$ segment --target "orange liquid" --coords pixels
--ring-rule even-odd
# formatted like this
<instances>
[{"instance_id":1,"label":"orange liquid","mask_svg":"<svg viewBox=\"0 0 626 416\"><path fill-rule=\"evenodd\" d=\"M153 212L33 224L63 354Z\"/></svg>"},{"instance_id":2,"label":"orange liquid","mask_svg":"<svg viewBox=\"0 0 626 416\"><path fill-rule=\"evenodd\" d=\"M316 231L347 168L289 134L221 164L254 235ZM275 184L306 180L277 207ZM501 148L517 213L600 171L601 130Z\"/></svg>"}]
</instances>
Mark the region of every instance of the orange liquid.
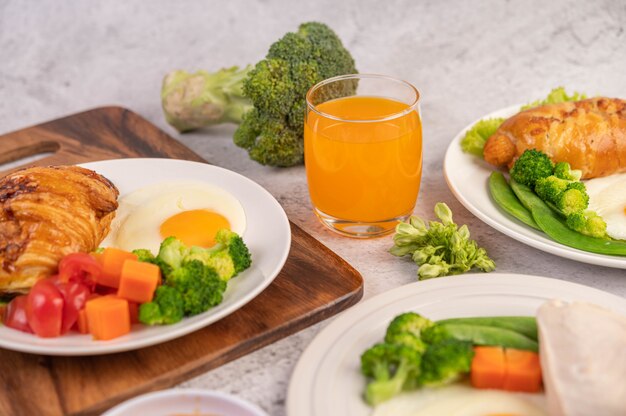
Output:
<instances>
[{"instance_id":1,"label":"orange liquid","mask_svg":"<svg viewBox=\"0 0 626 416\"><path fill-rule=\"evenodd\" d=\"M340 219L358 222L374 222L388 220L408 214L413 210L419 190L422 167L422 134L419 114L414 111L388 121L358 123L333 120L309 110L305 126L305 160L310 197L314 206L323 213ZM408 108L407 104L386 98L359 96L352 96L326 102L315 107L321 112L349 120L369 120L393 115Z\"/></svg>"}]
</instances>

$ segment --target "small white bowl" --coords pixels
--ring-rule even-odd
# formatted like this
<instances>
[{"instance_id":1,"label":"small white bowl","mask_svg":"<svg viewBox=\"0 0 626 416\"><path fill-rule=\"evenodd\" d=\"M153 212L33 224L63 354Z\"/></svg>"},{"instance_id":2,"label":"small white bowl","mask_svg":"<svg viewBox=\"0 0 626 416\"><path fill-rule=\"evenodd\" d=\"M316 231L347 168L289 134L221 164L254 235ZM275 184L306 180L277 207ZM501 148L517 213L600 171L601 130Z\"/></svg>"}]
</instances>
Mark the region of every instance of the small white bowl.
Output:
<instances>
[{"instance_id":1,"label":"small white bowl","mask_svg":"<svg viewBox=\"0 0 626 416\"><path fill-rule=\"evenodd\" d=\"M268 414L258 407L235 396L220 392L198 389L170 389L142 395L122 403L106 412L101 416L131 416L142 415L163 416L193 415L238 416L268 416Z\"/></svg>"}]
</instances>

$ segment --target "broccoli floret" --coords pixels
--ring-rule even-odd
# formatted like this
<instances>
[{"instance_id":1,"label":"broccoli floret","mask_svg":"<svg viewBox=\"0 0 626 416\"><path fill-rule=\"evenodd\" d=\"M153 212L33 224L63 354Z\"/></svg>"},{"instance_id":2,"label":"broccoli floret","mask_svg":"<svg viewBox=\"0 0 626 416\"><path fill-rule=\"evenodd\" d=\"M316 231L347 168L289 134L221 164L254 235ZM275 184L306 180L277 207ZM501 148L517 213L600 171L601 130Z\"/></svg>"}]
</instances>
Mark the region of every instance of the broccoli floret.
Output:
<instances>
[{"instance_id":1,"label":"broccoli floret","mask_svg":"<svg viewBox=\"0 0 626 416\"><path fill-rule=\"evenodd\" d=\"M226 282L219 277L214 269L197 260L185 261L179 268L173 270L167 281L168 284L181 293L183 302L183 307L185 315L195 315L201 313L222 302L224 292L226 289Z\"/></svg>"},{"instance_id":2,"label":"broccoli floret","mask_svg":"<svg viewBox=\"0 0 626 416\"><path fill-rule=\"evenodd\" d=\"M165 78L161 94L166 120L180 131L184 131L227 121L241 123L234 136L235 144L248 150L251 158L263 164L275 166L290 166L303 163L303 143L304 117L306 106L305 96L308 90L319 81L338 75L357 73L354 61L337 36L329 27L321 23L311 22L300 25L298 32L288 33L271 46L265 59L259 62L253 67L223 69L215 73L202 71L192 74L182 71L174 71ZM334 93L332 99L354 94L356 84L346 83L348 87Z\"/></svg>"},{"instance_id":3,"label":"broccoli floret","mask_svg":"<svg viewBox=\"0 0 626 416\"><path fill-rule=\"evenodd\" d=\"M439 386L451 383L457 380L463 375L469 372L471 367L471 363L474 353L471 342L454 340L450 339L437 343L429 345L422 357L421 363L420 374L418 380L419 384L425 386Z\"/></svg>"},{"instance_id":4,"label":"broccoli floret","mask_svg":"<svg viewBox=\"0 0 626 416\"><path fill-rule=\"evenodd\" d=\"M156 258L149 249L136 249L131 252L137 256L137 260L141 262L155 263L156 262Z\"/></svg>"},{"instance_id":5,"label":"broccoli floret","mask_svg":"<svg viewBox=\"0 0 626 416\"><path fill-rule=\"evenodd\" d=\"M576 181L577 182L569 182L567 186L567 190L572 189L576 189L584 193L587 193L586 187L584 183Z\"/></svg>"},{"instance_id":6,"label":"broccoli floret","mask_svg":"<svg viewBox=\"0 0 626 416\"><path fill-rule=\"evenodd\" d=\"M557 162L554 167L554 175L559 178L569 181L573 181L575 182L579 181L582 175L582 171L578 170L572 170L569 163L565 162Z\"/></svg>"},{"instance_id":7,"label":"broccoli floret","mask_svg":"<svg viewBox=\"0 0 626 416\"><path fill-rule=\"evenodd\" d=\"M560 194L555 202L557 209L567 216L577 212L584 211L588 207L589 197L586 192L582 192L578 189L568 189Z\"/></svg>"},{"instance_id":8,"label":"broccoli floret","mask_svg":"<svg viewBox=\"0 0 626 416\"><path fill-rule=\"evenodd\" d=\"M511 178L534 189L535 183L540 179L553 175L553 165L548 156L544 153L535 149L528 149L530 150L525 150L515 163L513 167L510 171Z\"/></svg>"},{"instance_id":9,"label":"broccoli floret","mask_svg":"<svg viewBox=\"0 0 626 416\"><path fill-rule=\"evenodd\" d=\"M535 186L535 191L542 200L547 201L554 203L558 200L561 193L568 189L569 182L565 180L552 175L545 178L537 179Z\"/></svg>"},{"instance_id":10,"label":"broccoli floret","mask_svg":"<svg viewBox=\"0 0 626 416\"><path fill-rule=\"evenodd\" d=\"M366 388L365 395L366 401L371 405L376 405L391 398L395 395L401 392L406 385L413 386L419 374L421 357L419 352L412 348L402 345L398 345L384 343L377 344L364 352L361 357L361 372L367 377L371 379Z\"/></svg>"},{"instance_id":11,"label":"broccoli floret","mask_svg":"<svg viewBox=\"0 0 626 416\"><path fill-rule=\"evenodd\" d=\"M601 238L606 238L606 223L595 211L580 211L568 215L566 219L566 224L570 229L589 236Z\"/></svg>"},{"instance_id":12,"label":"broccoli floret","mask_svg":"<svg viewBox=\"0 0 626 416\"><path fill-rule=\"evenodd\" d=\"M161 243L157 259L159 260L161 269L163 274L167 279L172 271L180 267L184 258L188 254L189 250L181 241L171 235Z\"/></svg>"},{"instance_id":13,"label":"broccoli floret","mask_svg":"<svg viewBox=\"0 0 626 416\"><path fill-rule=\"evenodd\" d=\"M183 299L179 291L171 287L163 285L157 288L154 298L151 302L142 304L139 309L139 321L148 325L173 324L179 322L183 317L184 312L183 303Z\"/></svg>"},{"instance_id":14,"label":"broccoli floret","mask_svg":"<svg viewBox=\"0 0 626 416\"><path fill-rule=\"evenodd\" d=\"M428 345L417 336L411 333L407 332L401 332L397 333L388 334L385 338L385 342L390 344L403 345L410 347L414 349L420 353L424 353Z\"/></svg>"},{"instance_id":15,"label":"broccoli floret","mask_svg":"<svg viewBox=\"0 0 626 416\"><path fill-rule=\"evenodd\" d=\"M251 265L251 256L249 251L245 244L239 235L227 229L220 229L215 236L216 244L212 247L208 248L194 247L191 248L185 258L186 261L193 260L197 260L214 269L222 280L227 281Z\"/></svg>"},{"instance_id":16,"label":"broccoli floret","mask_svg":"<svg viewBox=\"0 0 626 416\"><path fill-rule=\"evenodd\" d=\"M402 333L410 333L417 337L421 336L422 331L434 325L434 322L414 312L406 312L395 317L388 326L386 333L385 341L390 343L389 339Z\"/></svg>"}]
</instances>

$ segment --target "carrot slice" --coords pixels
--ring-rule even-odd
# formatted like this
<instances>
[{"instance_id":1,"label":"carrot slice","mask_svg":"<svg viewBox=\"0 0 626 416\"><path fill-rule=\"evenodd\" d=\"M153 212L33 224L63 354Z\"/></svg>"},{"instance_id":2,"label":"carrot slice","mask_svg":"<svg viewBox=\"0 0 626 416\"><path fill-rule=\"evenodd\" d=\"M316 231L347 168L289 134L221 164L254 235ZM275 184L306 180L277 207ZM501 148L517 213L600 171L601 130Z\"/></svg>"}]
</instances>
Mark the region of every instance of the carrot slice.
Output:
<instances>
[{"instance_id":1,"label":"carrot slice","mask_svg":"<svg viewBox=\"0 0 626 416\"><path fill-rule=\"evenodd\" d=\"M102 266L102 273L97 282L99 285L115 288L119 288L120 276L122 271L123 265L126 260L137 260L137 256L135 254L115 248L107 247L99 256L99 260Z\"/></svg>"},{"instance_id":2,"label":"carrot slice","mask_svg":"<svg viewBox=\"0 0 626 416\"><path fill-rule=\"evenodd\" d=\"M86 334L89 333L89 329L88 324L86 309L84 308L79 311L78 315L77 326L78 332L82 334Z\"/></svg>"},{"instance_id":3,"label":"carrot slice","mask_svg":"<svg viewBox=\"0 0 626 416\"><path fill-rule=\"evenodd\" d=\"M503 390L525 392L537 392L541 390L542 376L539 355L531 351L511 349L505 349L505 359L507 371L503 387Z\"/></svg>"},{"instance_id":4,"label":"carrot slice","mask_svg":"<svg viewBox=\"0 0 626 416\"><path fill-rule=\"evenodd\" d=\"M475 353L471 365L471 370L470 375L472 386L476 388L487 389L502 389L504 385L506 373L505 354L503 348L495 346L478 346L474 348Z\"/></svg>"},{"instance_id":5,"label":"carrot slice","mask_svg":"<svg viewBox=\"0 0 626 416\"><path fill-rule=\"evenodd\" d=\"M101 340L109 340L126 334L130 332L130 318L128 300L112 296L103 296L89 300L86 304L85 308L88 328L94 339Z\"/></svg>"},{"instance_id":6,"label":"carrot slice","mask_svg":"<svg viewBox=\"0 0 626 416\"><path fill-rule=\"evenodd\" d=\"M120 277L119 289L117 295L130 301L141 303L151 302L157 286L161 279L160 274L160 268L153 264L131 260L126 260L123 265Z\"/></svg>"}]
</instances>

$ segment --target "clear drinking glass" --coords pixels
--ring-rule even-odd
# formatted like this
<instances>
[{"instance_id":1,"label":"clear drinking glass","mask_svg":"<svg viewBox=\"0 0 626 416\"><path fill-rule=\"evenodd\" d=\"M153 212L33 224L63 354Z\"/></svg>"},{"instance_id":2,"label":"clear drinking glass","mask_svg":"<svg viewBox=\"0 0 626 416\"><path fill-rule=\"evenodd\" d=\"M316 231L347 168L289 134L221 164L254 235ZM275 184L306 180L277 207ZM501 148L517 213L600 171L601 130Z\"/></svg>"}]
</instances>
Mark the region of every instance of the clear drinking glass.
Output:
<instances>
[{"instance_id":1,"label":"clear drinking glass","mask_svg":"<svg viewBox=\"0 0 626 416\"><path fill-rule=\"evenodd\" d=\"M408 82L382 75L366 74L354 74L330 78L315 85L307 93L304 131L305 161L309 192L315 212L322 223L332 230L351 237L364 238L380 236L391 232L399 221L406 219L413 211L419 191L422 167L422 128L418 102L420 96L418 90Z\"/></svg>"}]
</instances>

